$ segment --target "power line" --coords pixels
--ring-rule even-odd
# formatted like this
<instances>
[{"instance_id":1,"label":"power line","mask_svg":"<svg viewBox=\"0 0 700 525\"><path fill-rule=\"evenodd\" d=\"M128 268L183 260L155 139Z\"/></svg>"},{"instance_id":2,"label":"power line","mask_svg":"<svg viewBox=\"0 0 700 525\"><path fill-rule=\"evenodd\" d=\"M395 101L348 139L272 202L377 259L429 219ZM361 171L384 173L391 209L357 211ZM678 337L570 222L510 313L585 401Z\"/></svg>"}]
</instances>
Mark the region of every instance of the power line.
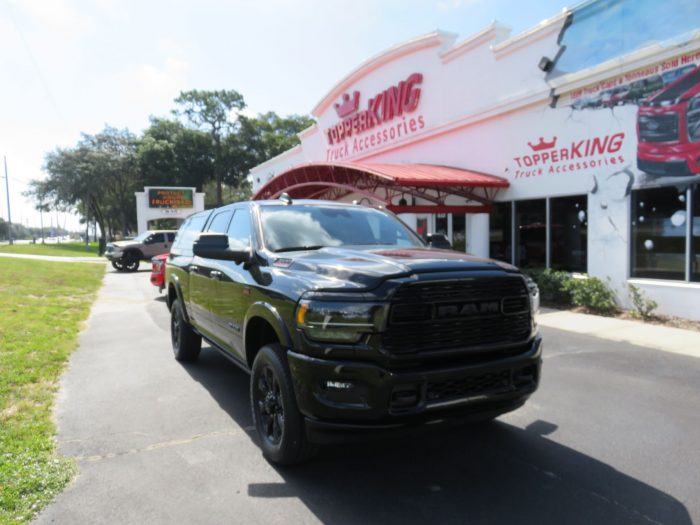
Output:
<instances>
[{"instance_id":1,"label":"power line","mask_svg":"<svg viewBox=\"0 0 700 525\"><path fill-rule=\"evenodd\" d=\"M44 75L43 74L38 62L35 58L32 52L28 42L24 35L12 9L9 3L5 0L4 3L14 26L26 51L38 77L47 98L58 118L63 124L67 124L58 106Z\"/></svg>"}]
</instances>

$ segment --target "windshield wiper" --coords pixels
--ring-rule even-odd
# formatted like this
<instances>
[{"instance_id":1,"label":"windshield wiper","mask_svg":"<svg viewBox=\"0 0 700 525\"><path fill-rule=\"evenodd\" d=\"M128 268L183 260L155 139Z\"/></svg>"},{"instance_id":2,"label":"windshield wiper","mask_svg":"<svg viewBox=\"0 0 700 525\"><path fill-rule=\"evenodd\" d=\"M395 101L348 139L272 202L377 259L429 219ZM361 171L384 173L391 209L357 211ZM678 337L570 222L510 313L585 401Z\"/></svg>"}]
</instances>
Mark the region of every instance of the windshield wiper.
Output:
<instances>
[{"instance_id":1,"label":"windshield wiper","mask_svg":"<svg viewBox=\"0 0 700 525\"><path fill-rule=\"evenodd\" d=\"M317 250L326 247L325 245L304 245L306 246L287 247L281 248L273 251L276 253L295 251L313 250Z\"/></svg>"}]
</instances>

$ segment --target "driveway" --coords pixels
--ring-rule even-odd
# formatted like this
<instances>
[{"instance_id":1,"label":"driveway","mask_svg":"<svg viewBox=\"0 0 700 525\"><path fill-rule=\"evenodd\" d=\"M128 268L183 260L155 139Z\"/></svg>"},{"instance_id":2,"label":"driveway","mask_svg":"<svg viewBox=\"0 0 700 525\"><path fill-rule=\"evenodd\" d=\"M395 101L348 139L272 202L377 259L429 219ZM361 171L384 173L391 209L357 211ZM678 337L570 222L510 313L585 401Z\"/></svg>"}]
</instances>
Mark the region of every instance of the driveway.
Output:
<instances>
[{"instance_id":1,"label":"driveway","mask_svg":"<svg viewBox=\"0 0 700 525\"><path fill-rule=\"evenodd\" d=\"M144 272L121 274L109 271L62 383L56 410L61 454L77 457L79 476L37 520L41 523L458 523L649 523L687 524L700 520L700 380L700 359L546 327L542 329L546 344L542 386L524 408L501 418L495 423L387 441L325 448L314 462L292 469L274 469L263 458L255 442L248 404L248 376L206 346L197 364L182 366L171 357L167 308Z\"/></svg>"}]
</instances>

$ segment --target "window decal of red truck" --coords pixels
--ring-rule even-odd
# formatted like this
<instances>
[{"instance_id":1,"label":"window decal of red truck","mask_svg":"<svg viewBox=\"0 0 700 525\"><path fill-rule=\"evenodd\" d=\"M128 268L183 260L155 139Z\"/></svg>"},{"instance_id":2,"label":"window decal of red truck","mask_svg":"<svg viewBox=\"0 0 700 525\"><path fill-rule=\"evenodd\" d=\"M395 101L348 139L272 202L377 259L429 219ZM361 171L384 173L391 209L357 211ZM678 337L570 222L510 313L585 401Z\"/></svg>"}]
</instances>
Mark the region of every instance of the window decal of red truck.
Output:
<instances>
[{"instance_id":1,"label":"window decal of red truck","mask_svg":"<svg viewBox=\"0 0 700 525\"><path fill-rule=\"evenodd\" d=\"M662 176L700 175L700 65L672 82L662 90L641 102L637 118L638 145L637 150L637 167L648 174Z\"/></svg>"}]
</instances>

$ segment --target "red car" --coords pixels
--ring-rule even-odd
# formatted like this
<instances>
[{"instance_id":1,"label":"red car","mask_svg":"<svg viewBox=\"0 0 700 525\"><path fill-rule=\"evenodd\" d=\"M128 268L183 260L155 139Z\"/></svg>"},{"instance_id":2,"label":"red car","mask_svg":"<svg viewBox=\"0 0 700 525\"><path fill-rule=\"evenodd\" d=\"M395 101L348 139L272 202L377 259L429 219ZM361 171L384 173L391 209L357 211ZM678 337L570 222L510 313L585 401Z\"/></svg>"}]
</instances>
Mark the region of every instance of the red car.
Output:
<instances>
[{"instance_id":1,"label":"red car","mask_svg":"<svg viewBox=\"0 0 700 525\"><path fill-rule=\"evenodd\" d=\"M150 279L152 284L158 287L160 293L164 289L165 279L165 275L166 261L168 257L167 253L155 256L151 258L152 268Z\"/></svg>"},{"instance_id":2,"label":"red car","mask_svg":"<svg viewBox=\"0 0 700 525\"><path fill-rule=\"evenodd\" d=\"M700 175L700 66L670 83L666 88L642 102L639 109L637 126L638 138L637 164L639 169L654 175Z\"/></svg>"}]
</instances>

